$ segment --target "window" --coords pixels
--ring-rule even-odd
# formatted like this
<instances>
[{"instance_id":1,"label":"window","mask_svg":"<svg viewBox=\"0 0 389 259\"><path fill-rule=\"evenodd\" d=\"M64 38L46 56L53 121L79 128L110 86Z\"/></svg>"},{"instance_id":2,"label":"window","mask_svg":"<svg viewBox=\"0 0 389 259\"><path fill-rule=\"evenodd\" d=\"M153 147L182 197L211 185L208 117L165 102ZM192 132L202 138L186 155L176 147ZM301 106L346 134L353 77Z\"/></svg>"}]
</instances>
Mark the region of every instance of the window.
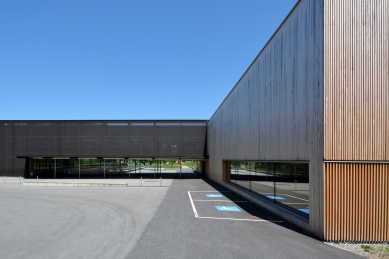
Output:
<instances>
[{"instance_id":1,"label":"window","mask_svg":"<svg viewBox=\"0 0 389 259\"><path fill-rule=\"evenodd\" d=\"M271 201L294 211L302 216L309 217L309 164L305 162L290 162L286 163L278 162L248 161L231 161L230 176L230 181L242 187Z\"/></svg>"}]
</instances>

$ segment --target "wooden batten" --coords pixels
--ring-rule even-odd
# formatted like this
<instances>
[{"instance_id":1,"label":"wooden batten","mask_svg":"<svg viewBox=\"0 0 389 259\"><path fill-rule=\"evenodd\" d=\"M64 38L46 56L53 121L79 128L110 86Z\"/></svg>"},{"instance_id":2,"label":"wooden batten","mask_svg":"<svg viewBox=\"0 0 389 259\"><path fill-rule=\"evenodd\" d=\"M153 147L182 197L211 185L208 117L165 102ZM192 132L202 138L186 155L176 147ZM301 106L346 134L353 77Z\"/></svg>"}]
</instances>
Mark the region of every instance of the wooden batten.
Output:
<instances>
[{"instance_id":1,"label":"wooden batten","mask_svg":"<svg viewBox=\"0 0 389 259\"><path fill-rule=\"evenodd\" d=\"M369 163L325 163L325 228L324 239L328 241L362 241L389 242L389 164Z\"/></svg>"},{"instance_id":2,"label":"wooden batten","mask_svg":"<svg viewBox=\"0 0 389 259\"><path fill-rule=\"evenodd\" d=\"M210 165L209 177L222 184L225 180L222 175L223 169L223 161L243 160L252 161L310 161L310 197L310 230L316 235L322 238L323 228L323 139L323 125L324 121L323 64L324 47L323 34L323 1L304 0L298 2L294 8L231 91L209 121L207 127L207 143Z\"/></svg>"},{"instance_id":3,"label":"wooden batten","mask_svg":"<svg viewBox=\"0 0 389 259\"><path fill-rule=\"evenodd\" d=\"M389 40L389 0L345 0L341 1L332 0L324 2L324 30L325 46L324 77L325 85L324 94L325 98L324 119L324 141L325 149L324 154L326 160L378 160L382 161L389 160Z\"/></svg>"}]
</instances>

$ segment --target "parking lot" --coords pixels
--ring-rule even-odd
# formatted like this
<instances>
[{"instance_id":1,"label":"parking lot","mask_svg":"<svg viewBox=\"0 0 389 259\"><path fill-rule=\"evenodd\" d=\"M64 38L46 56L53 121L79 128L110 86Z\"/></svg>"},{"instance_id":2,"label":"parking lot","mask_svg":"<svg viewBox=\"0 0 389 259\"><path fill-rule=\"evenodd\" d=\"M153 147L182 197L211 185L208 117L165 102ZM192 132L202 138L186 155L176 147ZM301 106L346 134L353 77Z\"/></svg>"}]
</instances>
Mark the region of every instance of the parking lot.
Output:
<instances>
[{"instance_id":1,"label":"parking lot","mask_svg":"<svg viewBox=\"0 0 389 259\"><path fill-rule=\"evenodd\" d=\"M0 258L123 258L129 253L160 205L166 194L168 187L57 187L25 186L10 183L0 185Z\"/></svg>"},{"instance_id":2,"label":"parking lot","mask_svg":"<svg viewBox=\"0 0 389 259\"><path fill-rule=\"evenodd\" d=\"M243 199L229 191L188 191L188 195L191 202L194 214L196 218L204 219L227 220L262 222L266 221L269 222L283 222L283 221L274 217L269 214L254 207L248 201Z\"/></svg>"},{"instance_id":3,"label":"parking lot","mask_svg":"<svg viewBox=\"0 0 389 259\"><path fill-rule=\"evenodd\" d=\"M301 232L282 220L267 213L231 192L211 182L200 179L174 179L170 186L134 187L58 187L24 186L17 183L7 184L0 184L0 258L186 258L357 258L354 254L329 246Z\"/></svg>"}]
</instances>

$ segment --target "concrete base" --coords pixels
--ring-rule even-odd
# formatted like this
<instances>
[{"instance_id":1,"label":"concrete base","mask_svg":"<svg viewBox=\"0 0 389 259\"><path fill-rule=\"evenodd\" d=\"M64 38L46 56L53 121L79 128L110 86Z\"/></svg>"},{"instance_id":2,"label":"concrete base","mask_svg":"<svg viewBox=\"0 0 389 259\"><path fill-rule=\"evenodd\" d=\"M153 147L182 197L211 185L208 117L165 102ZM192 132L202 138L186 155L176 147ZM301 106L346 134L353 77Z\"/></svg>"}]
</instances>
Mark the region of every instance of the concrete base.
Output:
<instances>
[{"instance_id":1,"label":"concrete base","mask_svg":"<svg viewBox=\"0 0 389 259\"><path fill-rule=\"evenodd\" d=\"M39 179L37 180L29 179L27 180L23 180L22 183L23 186L34 186L57 187L169 187L173 180L171 179Z\"/></svg>"}]
</instances>

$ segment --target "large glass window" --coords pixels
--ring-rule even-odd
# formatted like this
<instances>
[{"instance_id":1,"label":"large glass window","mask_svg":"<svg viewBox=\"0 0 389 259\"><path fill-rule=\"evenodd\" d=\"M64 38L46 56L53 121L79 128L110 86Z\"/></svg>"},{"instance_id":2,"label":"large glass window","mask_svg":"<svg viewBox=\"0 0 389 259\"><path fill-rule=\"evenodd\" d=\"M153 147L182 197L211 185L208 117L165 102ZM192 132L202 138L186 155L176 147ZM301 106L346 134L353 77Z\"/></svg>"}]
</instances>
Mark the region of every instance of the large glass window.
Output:
<instances>
[{"instance_id":1,"label":"large glass window","mask_svg":"<svg viewBox=\"0 0 389 259\"><path fill-rule=\"evenodd\" d=\"M274 163L259 162L255 162L254 161L255 167L254 173L251 180L251 191L264 196L274 196Z\"/></svg>"},{"instance_id":2,"label":"large glass window","mask_svg":"<svg viewBox=\"0 0 389 259\"><path fill-rule=\"evenodd\" d=\"M309 163L298 163L300 162L291 163L252 161L231 161L230 176L230 181L252 192L272 201L273 202L292 210L305 217L309 217Z\"/></svg>"},{"instance_id":3,"label":"large glass window","mask_svg":"<svg viewBox=\"0 0 389 259\"><path fill-rule=\"evenodd\" d=\"M191 174L202 171L200 161L192 160L183 160L175 159L171 160L143 159L141 160L125 158L112 158L108 159L100 158L65 158L67 159L55 158L44 159L38 158L32 158L29 173L29 177L33 178L37 177L42 178L117 178L145 177L148 178L161 177L164 175L172 175L181 177L184 174ZM245 179L245 163L240 170L241 177Z\"/></svg>"},{"instance_id":4,"label":"large glass window","mask_svg":"<svg viewBox=\"0 0 389 259\"><path fill-rule=\"evenodd\" d=\"M250 166L250 162L239 162L238 164L237 162L236 170L237 176L236 174L237 179L236 180L236 184L237 184L244 187L248 189L250 189L250 173L251 175Z\"/></svg>"},{"instance_id":5,"label":"large glass window","mask_svg":"<svg viewBox=\"0 0 389 259\"><path fill-rule=\"evenodd\" d=\"M30 172L29 176L32 178L38 177L43 178L52 177L52 175L51 175L54 169L54 161L49 159L32 159L31 164Z\"/></svg>"},{"instance_id":6,"label":"large glass window","mask_svg":"<svg viewBox=\"0 0 389 259\"><path fill-rule=\"evenodd\" d=\"M84 177L102 177L104 173L104 160L102 159L81 159L79 160L80 166L80 175L82 175Z\"/></svg>"}]
</instances>

